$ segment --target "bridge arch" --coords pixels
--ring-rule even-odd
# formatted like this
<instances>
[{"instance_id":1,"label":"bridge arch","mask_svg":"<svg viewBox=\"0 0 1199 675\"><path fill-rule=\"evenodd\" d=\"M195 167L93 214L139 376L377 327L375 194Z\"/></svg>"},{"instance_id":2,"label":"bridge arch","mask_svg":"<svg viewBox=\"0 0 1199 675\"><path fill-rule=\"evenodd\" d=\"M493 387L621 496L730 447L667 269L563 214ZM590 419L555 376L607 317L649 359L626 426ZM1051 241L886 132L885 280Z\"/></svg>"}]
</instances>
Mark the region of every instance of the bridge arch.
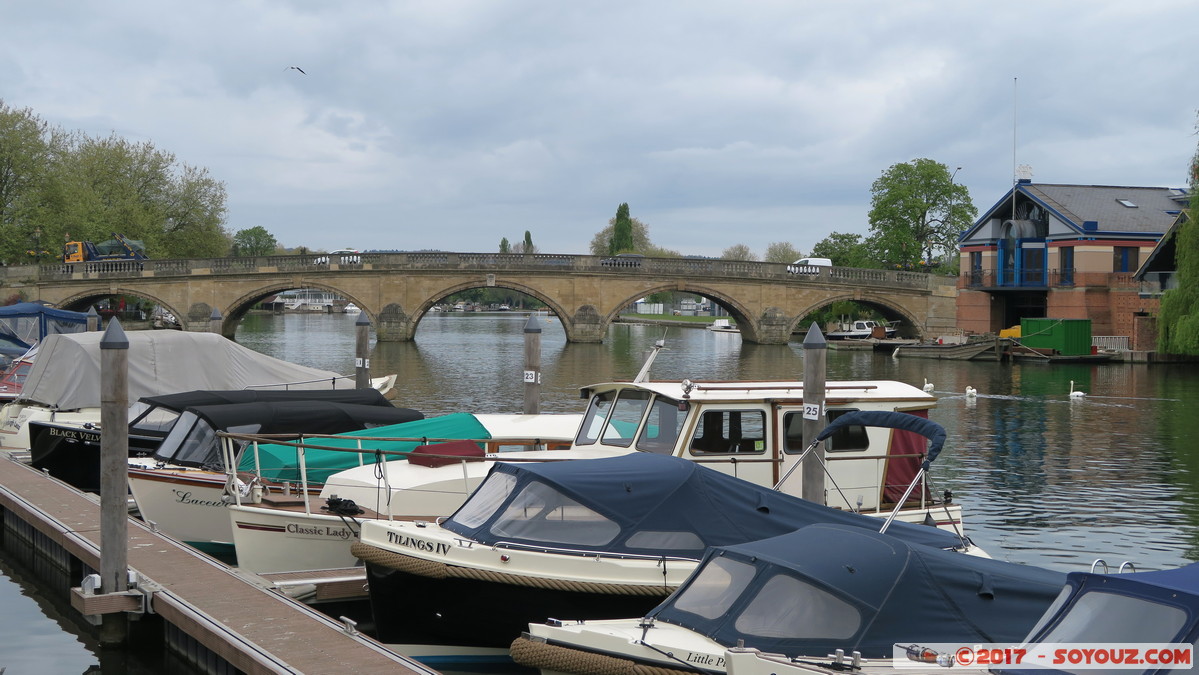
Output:
<instances>
[{"instance_id":1,"label":"bridge arch","mask_svg":"<svg viewBox=\"0 0 1199 675\"><path fill-rule=\"evenodd\" d=\"M377 312L373 312L362 300L349 291L331 284L316 282L306 282L297 285L294 281L272 283L243 294L230 303L223 314L220 332L226 338L233 339L238 325L243 317L257 304L266 298L285 291L306 288L326 291L347 299L363 310L376 326ZM207 321L211 315L213 308L205 303L195 303L189 310L189 319L194 322L200 319Z\"/></svg>"},{"instance_id":2,"label":"bridge arch","mask_svg":"<svg viewBox=\"0 0 1199 675\"><path fill-rule=\"evenodd\" d=\"M431 292L407 313L400 303L390 303L381 309L377 325L380 340L412 340L420 321L432 307L448 296L479 288L502 288L523 293L545 304L560 320L568 341L589 341L579 334L589 332L585 329L579 330L578 325L592 323L587 320L589 306L585 306L573 315L555 298L535 287L508 279L497 279L492 283L472 281L450 285ZM592 307L589 314L595 314Z\"/></svg>"},{"instance_id":3,"label":"bridge arch","mask_svg":"<svg viewBox=\"0 0 1199 675\"><path fill-rule=\"evenodd\" d=\"M177 318L182 324L184 315L166 299L144 289L114 286L102 289L95 288L69 295L56 304L60 308L73 311L86 311L99 300L115 296L135 296L150 301L163 308Z\"/></svg>"},{"instance_id":4,"label":"bridge arch","mask_svg":"<svg viewBox=\"0 0 1199 675\"><path fill-rule=\"evenodd\" d=\"M922 330L918 318L902 305L871 293L856 293L849 292L841 294L824 297L818 302L802 309L792 320L790 327L791 332L802 332L803 328L800 324L804 317L827 306L835 303L848 301L867 306L879 310L888 321L896 321L900 323L899 334L908 337L922 337Z\"/></svg>"},{"instance_id":5,"label":"bridge arch","mask_svg":"<svg viewBox=\"0 0 1199 675\"><path fill-rule=\"evenodd\" d=\"M760 317L752 316L750 309L735 298L716 289L698 284L677 282L672 284L660 284L621 299L602 319L601 335L606 334L607 329L619 316L621 311L637 300L657 293L668 292L687 293L702 296L712 301L727 311L737 324L742 333L743 340L756 343L760 338L759 331Z\"/></svg>"}]
</instances>

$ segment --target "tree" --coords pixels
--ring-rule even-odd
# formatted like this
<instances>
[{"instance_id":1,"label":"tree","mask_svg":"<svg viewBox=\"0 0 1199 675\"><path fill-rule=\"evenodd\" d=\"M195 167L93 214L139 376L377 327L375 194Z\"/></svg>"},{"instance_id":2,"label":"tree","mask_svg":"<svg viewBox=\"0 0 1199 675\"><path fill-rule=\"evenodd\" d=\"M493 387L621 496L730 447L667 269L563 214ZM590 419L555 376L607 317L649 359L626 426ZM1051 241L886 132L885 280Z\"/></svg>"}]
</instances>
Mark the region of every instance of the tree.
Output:
<instances>
[{"instance_id":1,"label":"tree","mask_svg":"<svg viewBox=\"0 0 1199 675\"><path fill-rule=\"evenodd\" d=\"M589 245L589 251L591 255L598 256L610 255L610 248L615 229L616 217L609 220L608 226L598 232L593 238ZM648 234L648 226L635 217L630 217L632 232L633 245L630 252L648 253L653 247Z\"/></svg>"},{"instance_id":2,"label":"tree","mask_svg":"<svg viewBox=\"0 0 1199 675\"><path fill-rule=\"evenodd\" d=\"M1163 292L1158 319L1158 351L1168 354L1199 355L1199 230L1199 213L1194 206L1189 206L1175 231L1176 287ZM1192 159L1190 169L1190 184L1192 195L1199 187L1199 151Z\"/></svg>"},{"instance_id":3,"label":"tree","mask_svg":"<svg viewBox=\"0 0 1199 675\"><path fill-rule=\"evenodd\" d=\"M914 267L923 262L928 263L955 248L959 233L969 228L977 214L966 187L953 182L953 176L945 165L929 159L921 158L891 166L872 186L872 206L869 216L872 245L885 262L896 265Z\"/></svg>"},{"instance_id":4,"label":"tree","mask_svg":"<svg viewBox=\"0 0 1199 675\"><path fill-rule=\"evenodd\" d=\"M727 248L721 253L720 258L726 260L757 261L757 257L745 244L736 244Z\"/></svg>"},{"instance_id":5,"label":"tree","mask_svg":"<svg viewBox=\"0 0 1199 675\"><path fill-rule=\"evenodd\" d=\"M275 237L264 228L259 225L251 228L238 231L233 237L234 255L244 257L266 256L274 253L278 245Z\"/></svg>"},{"instance_id":6,"label":"tree","mask_svg":"<svg viewBox=\"0 0 1199 675\"><path fill-rule=\"evenodd\" d=\"M226 256L232 242L224 227L226 193L222 183L212 178L205 169L179 164L173 154L157 149L150 142L134 143L114 135L101 139L51 128L27 110L15 111L0 103L0 260L21 261L27 249L38 240L49 249L66 239L96 241L109 240L113 232L144 241L152 258Z\"/></svg>"},{"instance_id":7,"label":"tree","mask_svg":"<svg viewBox=\"0 0 1199 675\"><path fill-rule=\"evenodd\" d=\"M870 247L859 234L833 232L822 240L813 246L810 256L830 258L834 266L868 268L877 268L882 265L875 260L871 253Z\"/></svg>"},{"instance_id":8,"label":"tree","mask_svg":"<svg viewBox=\"0 0 1199 675\"><path fill-rule=\"evenodd\" d=\"M765 262L784 263L790 263L803 256L794 246L787 242L773 242L768 245L764 259Z\"/></svg>"},{"instance_id":9,"label":"tree","mask_svg":"<svg viewBox=\"0 0 1199 675\"><path fill-rule=\"evenodd\" d=\"M621 203L614 218L612 235L607 252L611 255L635 251L634 245L633 230L628 203Z\"/></svg>"},{"instance_id":10,"label":"tree","mask_svg":"<svg viewBox=\"0 0 1199 675\"><path fill-rule=\"evenodd\" d=\"M501 239L499 247L499 253L504 254L510 253L510 244L508 239L505 237Z\"/></svg>"},{"instance_id":11,"label":"tree","mask_svg":"<svg viewBox=\"0 0 1199 675\"><path fill-rule=\"evenodd\" d=\"M517 253L529 254L538 253L537 249L533 243L531 233L530 231L525 231L523 243L517 245Z\"/></svg>"}]
</instances>

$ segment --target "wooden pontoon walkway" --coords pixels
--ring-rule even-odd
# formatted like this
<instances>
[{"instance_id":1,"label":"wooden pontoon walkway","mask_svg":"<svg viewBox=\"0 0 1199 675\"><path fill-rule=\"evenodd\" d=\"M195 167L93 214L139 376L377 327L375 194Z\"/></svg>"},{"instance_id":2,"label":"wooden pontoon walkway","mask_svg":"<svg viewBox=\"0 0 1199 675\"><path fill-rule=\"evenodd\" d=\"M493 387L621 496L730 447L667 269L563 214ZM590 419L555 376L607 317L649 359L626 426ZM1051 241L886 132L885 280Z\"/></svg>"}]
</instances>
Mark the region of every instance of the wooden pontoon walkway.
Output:
<instances>
[{"instance_id":1,"label":"wooden pontoon walkway","mask_svg":"<svg viewBox=\"0 0 1199 675\"><path fill-rule=\"evenodd\" d=\"M150 589L149 610L186 633L239 670L248 673L334 673L338 674L396 672L436 673L419 663L391 652L371 639L294 600L257 584L225 565L173 539L152 531L144 523L130 518L128 532L128 566L143 578L142 590ZM97 500L20 462L0 456L0 507L26 522L88 566L100 570L100 510Z\"/></svg>"}]
</instances>

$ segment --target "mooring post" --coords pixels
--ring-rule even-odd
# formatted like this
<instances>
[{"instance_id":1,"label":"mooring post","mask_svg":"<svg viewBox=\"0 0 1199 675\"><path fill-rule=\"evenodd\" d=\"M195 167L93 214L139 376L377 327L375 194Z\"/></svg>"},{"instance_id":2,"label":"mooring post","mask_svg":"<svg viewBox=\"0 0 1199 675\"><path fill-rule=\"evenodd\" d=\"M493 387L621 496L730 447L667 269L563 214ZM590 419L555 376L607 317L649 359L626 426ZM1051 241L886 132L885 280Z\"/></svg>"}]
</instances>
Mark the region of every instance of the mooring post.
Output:
<instances>
[{"instance_id":1,"label":"mooring post","mask_svg":"<svg viewBox=\"0 0 1199 675\"><path fill-rule=\"evenodd\" d=\"M219 310L214 307L209 320L209 332L221 334L222 330L223 318Z\"/></svg>"},{"instance_id":2,"label":"mooring post","mask_svg":"<svg viewBox=\"0 0 1199 675\"><path fill-rule=\"evenodd\" d=\"M124 593L128 588L128 359L129 340L115 316L109 322L99 344L101 355L101 576L100 590L103 594ZM102 644L122 644L127 640L128 620L124 612L103 615L100 640Z\"/></svg>"},{"instance_id":3,"label":"mooring post","mask_svg":"<svg viewBox=\"0 0 1199 675\"><path fill-rule=\"evenodd\" d=\"M541 336L542 330L536 319L536 314L530 314L524 330L524 357L525 363L523 378L525 384L524 391L524 402L523 413L528 414L540 414L541 366Z\"/></svg>"},{"instance_id":4,"label":"mooring post","mask_svg":"<svg viewBox=\"0 0 1199 675\"><path fill-rule=\"evenodd\" d=\"M827 356L827 343L817 323L813 322L802 344L804 349L803 358L804 367L803 394L803 436L805 445L810 444L826 425L825 412ZM801 496L810 501L825 504L826 481L823 466L825 455L824 442L804 459L802 469Z\"/></svg>"},{"instance_id":5,"label":"mooring post","mask_svg":"<svg viewBox=\"0 0 1199 675\"><path fill-rule=\"evenodd\" d=\"M370 380L369 343L369 331L371 324L366 312L362 311L355 322L356 334L355 368L356 388L367 388L371 386Z\"/></svg>"},{"instance_id":6,"label":"mooring post","mask_svg":"<svg viewBox=\"0 0 1199 675\"><path fill-rule=\"evenodd\" d=\"M99 331L100 327L100 317L94 306L90 306L86 314L86 331L91 332Z\"/></svg>"}]
</instances>

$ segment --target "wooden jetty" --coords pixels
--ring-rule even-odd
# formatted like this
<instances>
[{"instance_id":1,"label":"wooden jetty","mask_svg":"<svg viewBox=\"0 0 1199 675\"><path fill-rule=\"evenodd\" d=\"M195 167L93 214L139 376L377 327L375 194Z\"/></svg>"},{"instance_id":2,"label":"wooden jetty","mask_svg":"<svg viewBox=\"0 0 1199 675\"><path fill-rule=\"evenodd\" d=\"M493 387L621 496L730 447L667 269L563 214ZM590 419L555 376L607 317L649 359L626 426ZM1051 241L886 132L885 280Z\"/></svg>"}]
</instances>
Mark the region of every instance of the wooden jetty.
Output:
<instances>
[{"instance_id":1,"label":"wooden jetty","mask_svg":"<svg viewBox=\"0 0 1199 675\"><path fill-rule=\"evenodd\" d=\"M215 658L244 673L371 673L388 672L437 673L420 663L393 652L354 629L352 622L339 622L273 589L273 585L287 586L286 580L267 580L242 573L130 518L128 522L128 565L131 573L130 589L122 593L92 594L86 583L71 591L71 605L85 616L123 612L142 616L141 625L152 615L162 620L165 644L180 642L179 634L186 634L187 659L211 665ZM7 536L15 537L54 560L88 572L100 570L101 512L97 499L13 459L0 457L0 507ZM353 587L362 588L353 571L337 571L330 589L333 595L349 595Z\"/></svg>"}]
</instances>

